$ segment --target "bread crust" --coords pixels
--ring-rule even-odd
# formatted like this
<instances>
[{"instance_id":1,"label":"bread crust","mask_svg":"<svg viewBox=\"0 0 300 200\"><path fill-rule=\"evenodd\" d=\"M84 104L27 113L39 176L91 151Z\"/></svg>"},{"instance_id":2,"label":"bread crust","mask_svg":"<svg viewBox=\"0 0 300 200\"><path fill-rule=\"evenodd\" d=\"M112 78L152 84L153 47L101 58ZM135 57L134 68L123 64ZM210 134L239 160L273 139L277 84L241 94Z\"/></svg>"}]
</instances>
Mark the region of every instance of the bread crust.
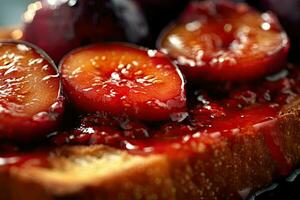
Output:
<instances>
[{"instance_id":1,"label":"bread crust","mask_svg":"<svg viewBox=\"0 0 300 200\"><path fill-rule=\"evenodd\" d=\"M167 160L163 157L155 156L143 157L130 155L124 152L103 146L83 147L78 146L74 147L65 147L55 150L49 158L50 168L11 168L6 178L6 183L9 189L9 199L13 200L22 199L26 200L39 199L115 199L170 199L174 199L174 191L171 190L171 181L169 173L169 166ZM165 190L164 193L155 193L161 189ZM110 166L115 162L118 166L116 167ZM82 175L77 174L82 170ZM110 162L110 165L102 162ZM102 161L97 163L97 159ZM101 172L97 174L97 169ZM105 171L102 174L101 170ZM90 170L89 172L84 170ZM92 175L94 171L95 175Z\"/></svg>"},{"instance_id":2,"label":"bread crust","mask_svg":"<svg viewBox=\"0 0 300 200\"><path fill-rule=\"evenodd\" d=\"M4 188L5 193L0 195L0 199L11 200L38 200L42 199L49 200L61 199L96 200L177 200L213 200L240 199L252 190L270 183L275 179L288 173L300 164L300 116L300 99L284 107L280 113L277 119L256 126L243 129L229 137L202 136L210 137L190 145L194 152L188 156L180 156L155 155L145 156L131 155L126 152L103 146L82 147L78 146L57 148L49 157L50 168L13 168L0 172L0 188ZM77 176L81 170L91 171L85 177ZM272 153L271 148L280 153L279 157ZM115 163L119 167L113 167ZM84 160L82 165L80 159Z\"/></svg>"}]
</instances>

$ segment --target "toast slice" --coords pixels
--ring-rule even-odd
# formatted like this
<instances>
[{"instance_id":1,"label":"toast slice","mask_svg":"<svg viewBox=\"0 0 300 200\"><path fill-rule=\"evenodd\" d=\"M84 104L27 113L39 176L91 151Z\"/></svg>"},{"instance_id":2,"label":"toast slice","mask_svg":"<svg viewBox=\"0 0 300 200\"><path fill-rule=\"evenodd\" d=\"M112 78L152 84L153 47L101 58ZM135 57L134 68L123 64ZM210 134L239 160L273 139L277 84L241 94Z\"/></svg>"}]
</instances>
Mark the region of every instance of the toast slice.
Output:
<instances>
[{"instance_id":1,"label":"toast slice","mask_svg":"<svg viewBox=\"0 0 300 200\"><path fill-rule=\"evenodd\" d=\"M174 191L172 191L168 162L164 157L157 156L143 157L130 155L124 152L103 146L84 147L76 146L72 147L65 147L51 150L47 159L47 167L34 167L24 166L21 168L13 167L9 169L9 172L2 172L0 178L1 188L5 188L6 193L1 195L1 199L139 199L143 198L150 199L167 199L174 198ZM156 192L164 189L163 193Z\"/></svg>"},{"instance_id":2,"label":"toast slice","mask_svg":"<svg viewBox=\"0 0 300 200\"><path fill-rule=\"evenodd\" d=\"M227 199L240 199L248 194L252 190L270 183L275 179L287 174L300 164L300 103L299 99L288 105L284 106L276 119L256 125L230 137L217 137L213 135L202 136L197 143L191 143L192 154L184 154L179 152L174 156L169 156L165 154L133 155L127 152L103 146L67 146L50 150L47 156L47 166L37 166L25 165L21 167L13 166L0 170L0 187L4 192L0 192L0 199L11 200L29 199L33 200L48 199L76 199L135 200L160 200L164 199L173 200L188 200L210 199L214 200Z\"/></svg>"}]
</instances>

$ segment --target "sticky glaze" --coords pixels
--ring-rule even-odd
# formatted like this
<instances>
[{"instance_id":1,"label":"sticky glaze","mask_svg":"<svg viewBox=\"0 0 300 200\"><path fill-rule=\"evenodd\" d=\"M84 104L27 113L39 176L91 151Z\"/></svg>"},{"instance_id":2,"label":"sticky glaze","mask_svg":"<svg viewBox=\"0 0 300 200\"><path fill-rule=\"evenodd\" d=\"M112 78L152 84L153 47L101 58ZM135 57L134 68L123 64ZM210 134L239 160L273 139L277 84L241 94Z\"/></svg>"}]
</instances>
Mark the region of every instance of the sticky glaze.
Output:
<instances>
[{"instance_id":1,"label":"sticky glaze","mask_svg":"<svg viewBox=\"0 0 300 200\"><path fill-rule=\"evenodd\" d=\"M67 94L74 104L80 109L87 112L104 111L117 115L124 113L134 118L143 120L156 121L164 120L168 119L171 113L184 112L186 99L185 92L185 84L182 75L169 59L159 51L140 48L123 44L102 44L81 48L67 55L61 64L62 81Z\"/></svg>"},{"instance_id":2,"label":"sticky glaze","mask_svg":"<svg viewBox=\"0 0 300 200\"><path fill-rule=\"evenodd\" d=\"M242 81L255 79L277 70L284 66L285 59L287 55L289 47L289 42L286 34L280 25L276 17L269 13L259 13L244 4L234 4L227 1L205 1L201 2L195 2L190 4L180 18L167 28L162 34L158 43L158 48L169 55L179 66L189 81L196 83L204 80L215 81Z\"/></svg>"},{"instance_id":3,"label":"sticky glaze","mask_svg":"<svg viewBox=\"0 0 300 200\"><path fill-rule=\"evenodd\" d=\"M57 121L63 111L64 104L64 100L61 94L59 76L54 64L46 54L30 44L19 42L8 41L0 43L0 90L0 138L25 142L42 136L48 133L58 125Z\"/></svg>"},{"instance_id":4,"label":"sticky glaze","mask_svg":"<svg viewBox=\"0 0 300 200\"><path fill-rule=\"evenodd\" d=\"M267 77L263 80L257 81L250 84L240 84L236 86L233 85L227 88L223 86L215 86L214 89L210 88L190 88L188 95L188 104L189 110L180 121L170 122L163 124L148 124L129 119L125 116L113 117L104 113L91 114L87 116L82 116L77 124L77 128L71 131L67 131L51 137L52 142L58 145L66 144L105 144L127 150L132 153L144 154L155 153L162 153L172 155L178 155L178 153L185 153L189 154L195 152L204 151L206 144L211 144L215 141L222 140L241 134L262 132L267 147L274 162L277 163L279 172L284 175L290 170L290 162L283 156L281 140L280 130L276 123L278 119L280 111L284 105L293 101L298 95L300 91L300 72L298 68L290 65L285 70Z\"/></svg>"}]
</instances>

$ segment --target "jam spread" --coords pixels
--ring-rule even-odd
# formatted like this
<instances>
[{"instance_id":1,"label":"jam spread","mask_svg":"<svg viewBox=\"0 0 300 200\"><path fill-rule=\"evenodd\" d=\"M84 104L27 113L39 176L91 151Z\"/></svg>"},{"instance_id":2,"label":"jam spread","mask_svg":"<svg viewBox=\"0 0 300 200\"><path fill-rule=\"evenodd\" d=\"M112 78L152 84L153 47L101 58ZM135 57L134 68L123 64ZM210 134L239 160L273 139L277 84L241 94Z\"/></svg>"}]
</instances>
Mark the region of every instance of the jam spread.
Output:
<instances>
[{"instance_id":1,"label":"jam spread","mask_svg":"<svg viewBox=\"0 0 300 200\"><path fill-rule=\"evenodd\" d=\"M230 85L220 86L218 85L207 88L191 88L188 93L188 112L177 115L172 121L161 123L150 124L130 119L125 116L114 117L106 113L100 112L93 114L81 115L75 124L76 128L63 128L67 130L53 133L48 136L48 144L58 146L67 144L72 145L87 145L104 144L119 148L124 149L132 153L144 154L155 153L168 153L173 154L177 152L181 152L192 153L194 141L205 144L212 142L214 138L223 137L229 137L246 129L251 129L260 128L264 132L266 142L270 152L279 165L284 174L289 170L290 166L283 156L279 146L274 142L276 138L276 130L273 125L279 115L282 106L294 100L300 91L300 69L290 64L286 69L276 74L269 76L263 80L258 81L251 84ZM45 166L47 165L47 151L44 150L32 153L18 153L18 150L12 146L2 144L0 151L0 167L22 166L30 164ZM273 130L274 134L269 134L269 130ZM213 91L211 87L215 87Z\"/></svg>"},{"instance_id":2,"label":"jam spread","mask_svg":"<svg viewBox=\"0 0 300 200\"><path fill-rule=\"evenodd\" d=\"M48 167L49 165L48 158L50 150L50 148L45 148L45 147L34 151L30 151L30 153L26 152L19 153L15 148L14 151L7 151L4 153L0 153L0 170L4 170L9 169L12 167L24 168L27 167Z\"/></svg>"},{"instance_id":3,"label":"jam spread","mask_svg":"<svg viewBox=\"0 0 300 200\"><path fill-rule=\"evenodd\" d=\"M264 135L266 143L274 160L276 161L282 174L287 174L290 169L289 163L284 157L281 151L276 132L276 121L283 106L288 103L294 100L300 91L300 69L290 64L287 69L251 84L240 84L237 86L230 84L222 86L217 85L204 88L190 88L188 94L188 112L179 114L168 122L162 123L151 123L137 121L124 116L112 116L104 112L100 112L93 114L88 114L79 116L77 122L70 126L75 128L62 128L66 130L53 133L48 136L48 142L49 146L73 145L90 145L103 144L127 150L129 153L144 155L155 153L163 153L171 155L182 153L190 153L201 150L206 144L210 144L217 138L226 137L228 138L248 129L251 130L259 129ZM0 153L0 167L10 167L15 166L19 167L31 165L38 166L48 166L47 157L51 148L41 150L28 153L18 153L18 149L13 146L1 144ZM198 145L194 147L196 141L204 146ZM213 91L211 87L215 87Z\"/></svg>"},{"instance_id":4,"label":"jam spread","mask_svg":"<svg viewBox=\"0 0 300 200\"><path fill-rule=\"evenodd\" d=\"M280 72L267 77L263 80L256 81L250 84L239 84L238 86L231 84L218 85L200 88L188 88L188 104L189 110L185 113L179 113L168 122L162 123L149 123L137 121L124 116L114 117L102 112L80 116L74 128L50 135L49 139L51 143L56 145L71 144L91 145L98 144L104 144L119 148L124 149L132 153L144 154L155 153L165 153L176 154L179 152L192 153L196 150L192 147L195 142L205 144L209 144L217 138L226 137L228 138L235 135L248 130L255 130L259 129L264 135L266 143L274 160L278 163L282 174L286 174L290 168L288 161L285 159L280 149L280 140L278 144L276 121L283 106L295 100L300 91L300 69L290 64L288 67ZM196 149L199 150L199 144Z\"/></svg>"}]
</instances>

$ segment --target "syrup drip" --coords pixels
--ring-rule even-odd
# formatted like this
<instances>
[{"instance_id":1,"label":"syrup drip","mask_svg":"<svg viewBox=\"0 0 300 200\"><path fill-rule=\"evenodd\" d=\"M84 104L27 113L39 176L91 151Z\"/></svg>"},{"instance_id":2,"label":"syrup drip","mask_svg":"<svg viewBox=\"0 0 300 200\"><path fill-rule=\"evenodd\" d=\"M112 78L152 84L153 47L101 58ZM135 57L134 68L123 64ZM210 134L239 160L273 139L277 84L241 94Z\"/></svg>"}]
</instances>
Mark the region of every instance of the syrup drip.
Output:
<instances>
[{"instance_id":1,"label":"syrup drip","mask_svg":"<svg viewBox=\"0 0 300 200\"><path fill-rule=\"evenodd\" d=\"M280 137L280 130L277 126L276 124L276 120L274 121L264 125L261 129L264 135L266 145L268 146L271 155L273 160L277 163L278 170L280 175L285 176L289 175L288 174L292 169L292 165L289 160L285 157L282 150L281 149L282 145L281 143L282 139Z\"/></svg>"}]
</instances>

